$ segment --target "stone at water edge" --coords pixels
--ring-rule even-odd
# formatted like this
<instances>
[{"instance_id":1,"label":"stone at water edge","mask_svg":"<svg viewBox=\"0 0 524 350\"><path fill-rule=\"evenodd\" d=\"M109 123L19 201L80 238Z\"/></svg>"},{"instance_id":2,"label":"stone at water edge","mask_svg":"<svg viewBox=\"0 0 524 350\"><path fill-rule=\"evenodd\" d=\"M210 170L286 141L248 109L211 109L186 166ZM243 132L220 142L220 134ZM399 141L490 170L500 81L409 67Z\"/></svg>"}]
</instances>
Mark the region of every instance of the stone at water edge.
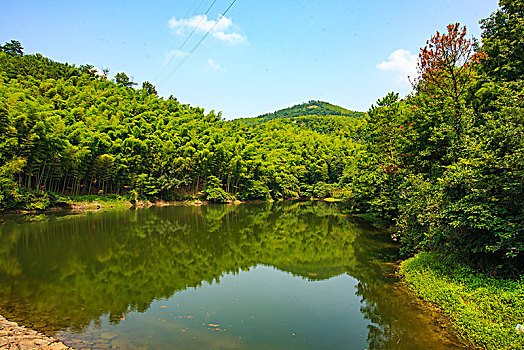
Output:
<instances>
[{"instance_id":1,"label":"stone at water edge","mask_svg":"<svg viewBox=\"0 0 524 350\"><path fill-rule=\"evenodd\" d=\"M516 328L515 329L515 330L517 333L518 334L524 333L524 325L520 324L517 324Z\"/></svg>"},{"instance_id":2,"label":"stone at water edge","mask_svg":"<svg viewBox=\"0 0 524 350\"><path fill-rule=\"evenodd\" d=\"M71 349L62 343L53 343L47 347L47 349L52 350L66 350Z\"/></svg>"}]
</instances>

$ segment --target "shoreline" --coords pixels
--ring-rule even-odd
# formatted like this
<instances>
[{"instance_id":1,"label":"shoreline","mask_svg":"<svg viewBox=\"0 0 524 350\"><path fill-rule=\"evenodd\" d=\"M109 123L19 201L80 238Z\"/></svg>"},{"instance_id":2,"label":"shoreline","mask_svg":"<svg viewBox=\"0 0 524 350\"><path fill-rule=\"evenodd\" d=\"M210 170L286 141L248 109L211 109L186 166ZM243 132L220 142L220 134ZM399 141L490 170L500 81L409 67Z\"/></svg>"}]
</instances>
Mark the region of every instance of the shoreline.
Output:
<instances>
[{"instance_id":1,"label":"shoreline","mask_svg":"<svg viewBox=\"0 0 524 350\"><path fill-rule=\"evenodd\" d=\"M208 204L208 202L196 200L190 201L160 201L154 202L138 201L134 203L130 201L111 200L109 201L98 201L97 200L90 202L86 201L80 202L74 202L60 203L57 205L50 206L44 209L36 209L30 210L20 209L0 211L0 216L5 215L21 215L42 214L54 212L67 211L78 213L108 211L123 210L154 207L173 206L198 206Z\"/></svg>"},{"instance_id":2,"label":"shoreline","mask_svg":"<svg viewBox=\"0 0 524 350\"><path fill-rule=\"evenodd\" d=\"M0 314L0 350L9 350L13 349L26 350L34 349L51 350L74 350L74 349L64 344L56 338L48 336L35 330L18 325L18 323L9 321Z\"/></svg>"},{"instance_id":3,"label":"shoreline","mask_svg":"<svg viewBox=\"0 0 524 350\"><path fill-rule=\"evenodd\" d=\"M0 211L0 217L4 215L20 215L43 214L52 212L69 211L76 213L96 212L145 208L171 206L199 206L211 204L238 205L245 203L260 202L275 202L275 200L251 200L247 201L233 200L229 200L223 203L214 202L193 198L195 199L168 201L158 200L153 202L147 201L135 201L111 199L100 197L99 200L89 201L75 201L58 203L43 209L34 209L30 210L20 209L8 210ZM342 199L329 198L289 198L278 201L322 201L327 203L342 202Z\"/></svg>"}]
</instances>

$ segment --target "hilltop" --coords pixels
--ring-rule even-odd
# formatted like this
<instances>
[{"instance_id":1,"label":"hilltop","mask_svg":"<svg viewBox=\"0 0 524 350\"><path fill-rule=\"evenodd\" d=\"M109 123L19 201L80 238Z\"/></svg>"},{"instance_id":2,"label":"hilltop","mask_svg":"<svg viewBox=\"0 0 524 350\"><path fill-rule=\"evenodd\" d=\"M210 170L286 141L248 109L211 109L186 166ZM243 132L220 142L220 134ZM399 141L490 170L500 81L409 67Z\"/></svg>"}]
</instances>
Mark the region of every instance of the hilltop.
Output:
<instances>
[{"instance_id":1,"label":"hilltop","mask_svg":"<svg viewBox=\"0 0 524 350\"><path fill-rule=\"evenodd\" d=\"M260 124L276 119L280 119L295 118L309 116L317 116L321 117L330 116L357 117L361 117L366 114L363 112L352 111L342 107L323 101L312 100L305 103L299 104L270 113L267 113L254 118L239 118L238 120L251 124Z\"/></svg>"}]
</instances>

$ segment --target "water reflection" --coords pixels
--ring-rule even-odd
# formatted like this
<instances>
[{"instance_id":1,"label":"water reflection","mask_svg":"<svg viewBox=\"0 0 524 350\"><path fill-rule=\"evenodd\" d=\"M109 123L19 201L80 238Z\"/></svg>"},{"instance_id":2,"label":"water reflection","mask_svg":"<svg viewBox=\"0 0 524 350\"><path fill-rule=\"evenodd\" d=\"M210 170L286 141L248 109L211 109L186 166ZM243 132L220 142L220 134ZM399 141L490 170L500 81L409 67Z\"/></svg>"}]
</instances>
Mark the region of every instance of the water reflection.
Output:
<instances>
[{"instance_id":1,"label":"water reflection","mask_svg":"<svg viewBox=\"0 0 524 350\"><path fill-rule=\"evenodd\" d=\"M237 275L240 271L261 265L273 267L308 281L320 281L346 274L358 280L355 293L360 299L360 312L367 321L367 343L370 349L442 348L447 340L428 328L430 324L395 284L393 269L388 263L395 260L396 248L384 234L360 218L347 215L339 205L314 202L266 203L235 206L213 205L198 207L167 207L79 216L74 218L41 217L41 222L23 223L5 219L0 229L0 313L9 318L50 333L62 330L82 332L97 324L102 325L105 319L111 325L118 325L130 313L147 311L156 300L170 298L176 293L207 284L219 283L223 275Z\"/></svg>"}]
</instances>

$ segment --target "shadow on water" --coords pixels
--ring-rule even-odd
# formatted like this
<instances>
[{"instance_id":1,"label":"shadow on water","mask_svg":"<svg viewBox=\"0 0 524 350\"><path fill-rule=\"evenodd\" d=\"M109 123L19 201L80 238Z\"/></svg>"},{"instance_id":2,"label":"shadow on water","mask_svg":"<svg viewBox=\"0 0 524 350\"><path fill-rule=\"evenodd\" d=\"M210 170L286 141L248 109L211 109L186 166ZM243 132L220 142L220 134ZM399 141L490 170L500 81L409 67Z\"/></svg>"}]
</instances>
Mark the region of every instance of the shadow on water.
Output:
<instances>
[{"instance_id":1,"label":"shadow on water","mask_svg":"<svg viewBox=\"0 0 524 350\"><path fill-rule=\"evenodd\" d=\"M198 314L200 298L217 298L217 304L224 303L217 295L230 295L216 289L258 277L276 286L267 293L271 294L267 307L280 302L280 292L292 287L296 299L311 292L311 288L326 288L327 292L308 300L307 307L328 308L324 303L337 303L335 286L339 283L349 297L340 301L356 300L356 315L322 316L319 310L311 311L319 325L318 335L311 329L309 338L302 338L302 344L296 345L276 336L271 341L258 339L255 333L265 334L262 328L266 326L269 337L275 331L266 323L235 337L235 342L220 348L308 348L318 348L322 336L322 348L415 349L454 348L457 340L432 323L435 315L415 304L397 282L394 274L397 246L387 238L387 234L364 219L346 214L339 204L316 202L246 204L237 206L213 205L197 207L166 207L78 216L66 219L58 214L30 218L2 219L0 230L0 314L27 326L58 336L78 348L171 348L169 340L154 342L151 333L142 344L125 343L124 333L133 334L146 323L145 319L137 323L136 328L125 326L126 319L150 316L157 320L156 302L174 300L195 306L188 313ZM210 314L232 320L243 313L232 307L223 311L210 308L201 314L203 325L210 319ZM300 315L303 304L291 304L297 309L284 311L283 320L293 313ZM291 320L298 328L310 329L299 317ZM254 290L252 304L265 297L260 290ZM216 338L206 345L219 347ZM258 318L270 317L261 309ZM181 343L183 348L190 348L189 343Z\"/></svg>"}]
</instances>

